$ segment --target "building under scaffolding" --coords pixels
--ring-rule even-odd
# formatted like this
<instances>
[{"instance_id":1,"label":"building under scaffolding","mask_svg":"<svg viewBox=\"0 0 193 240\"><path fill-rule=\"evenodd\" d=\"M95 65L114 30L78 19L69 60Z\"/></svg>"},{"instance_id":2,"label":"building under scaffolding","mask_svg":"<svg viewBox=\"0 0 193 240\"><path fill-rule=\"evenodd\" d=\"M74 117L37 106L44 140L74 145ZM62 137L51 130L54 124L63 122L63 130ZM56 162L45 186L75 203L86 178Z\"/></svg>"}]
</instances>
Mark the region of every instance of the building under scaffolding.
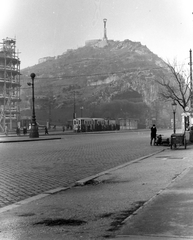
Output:
<instances>
[{"instance_id":1,"label":"building under scaffolding","mask_svg":"<svg viewBox=\"0 0 193 240\"><path fill-rule=\"evenodd\" d=\"M19 105L20 99L20 61L16 52L16 39L6 38L0 44L0 131L5 131L5 127L11 130L16 127L20 117L20 109Z\"/></svg>"}]
</instances>

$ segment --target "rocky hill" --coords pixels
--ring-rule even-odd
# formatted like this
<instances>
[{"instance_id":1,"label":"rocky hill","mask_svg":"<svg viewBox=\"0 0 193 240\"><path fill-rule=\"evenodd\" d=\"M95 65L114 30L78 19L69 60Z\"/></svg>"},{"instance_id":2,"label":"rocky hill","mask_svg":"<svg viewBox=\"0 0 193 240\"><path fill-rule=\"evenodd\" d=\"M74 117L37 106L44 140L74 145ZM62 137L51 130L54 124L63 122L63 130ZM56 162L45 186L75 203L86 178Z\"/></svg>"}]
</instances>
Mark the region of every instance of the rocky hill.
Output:
<instances>
[{"instance_id":1,"label":"rocky hill","mask_svg":"<svg viewBox=\"0 0 193 240\"><path fill-rule=\"evenodd\" d=\"M78 118L81 114L80 107L84 108L82 112L83 116L90 117L123 118L127 117L139 119L140 123L144 125L153 118L160 118L160 125L168 125L170 120L169 116L171 109L167 110L167 106L158 100L159 87L155 81L158 77L168 74L167 70L162 59L153 53L145 46L138 42L133 42L129 40L121 41L108 41L108 46L103 47L91 46L86 46L73 50L69 50L61 55L50 59L44 62L22 70L21 84L22 84L21 94L22 100L21 108L25 116L31 113L23 110L30 107L31 89L27 89L27 82L31 80L29 76L33 71L36 75L35 82L36 108L39 121L45 122L51 115L52 121L58 124L63 123L72 118L74 109Z\"/></svg>"}]
</instances>

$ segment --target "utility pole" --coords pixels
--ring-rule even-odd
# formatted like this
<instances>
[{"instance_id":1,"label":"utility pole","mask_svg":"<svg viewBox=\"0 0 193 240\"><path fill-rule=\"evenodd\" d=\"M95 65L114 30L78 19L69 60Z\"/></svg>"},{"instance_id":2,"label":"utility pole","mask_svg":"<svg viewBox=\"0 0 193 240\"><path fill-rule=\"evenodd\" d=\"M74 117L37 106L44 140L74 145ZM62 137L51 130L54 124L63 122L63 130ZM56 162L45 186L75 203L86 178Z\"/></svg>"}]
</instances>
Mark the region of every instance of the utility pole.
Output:
<instances>
[{"instance_id":1,"label":"utility pole","mask_svg":"<svg viewBox=\"0 0 193 240\"><path fill-rule=\"evenodd\" d=\"M84 106L80 107L81 115L81 119L83 116L83 111L84 107L82 107Z\"/></svg>"},{"instance_id":2,"label":"utility pole","mask_svg":"<svg viewBox=\"0 0 193 240\"><path fill-rule=\"evenodd\" d=\"M193 107L193 100L192 85L192 51L190 48L190 64L189 62L190 66L190 109L191 115L192 117Z\"/></svg>"},{"instance_id":3,"label":"utility pole","mask_svg":"<svg viewBox=\"0 0 193 240\"><path fill-rule=\"evenodd\" d=\"M48 101L48 109L49 121L49 125L48 127L50 130L51 126L51 102L49 98Z\"/></svg>"},{"instance_id":4,"label":"utility pole","mask_svg":"<svg viewBox=\"0 0 193 240\"><path fill-rule=\"evenodd\" d=\"M30 78L31 76L32 82L33 83L26 83L30 86L32 86L32 114L31 127L29 137L32 138L39 138L38 125L37 127L35 112L35 104L34 89L34 80L36 75L34 74L36 73L31 73Z\"/></svg>"},{"instance_id":5,"label":"utility pole","mask_svg":"<svg viewBox=\"0 0 193 240\"><path fill-rule=\"evenodd\" d=\"M77 118L76 117L76 100L75 89L74 92L74 106L73 119Z\"/></svg>"}]
</instances>

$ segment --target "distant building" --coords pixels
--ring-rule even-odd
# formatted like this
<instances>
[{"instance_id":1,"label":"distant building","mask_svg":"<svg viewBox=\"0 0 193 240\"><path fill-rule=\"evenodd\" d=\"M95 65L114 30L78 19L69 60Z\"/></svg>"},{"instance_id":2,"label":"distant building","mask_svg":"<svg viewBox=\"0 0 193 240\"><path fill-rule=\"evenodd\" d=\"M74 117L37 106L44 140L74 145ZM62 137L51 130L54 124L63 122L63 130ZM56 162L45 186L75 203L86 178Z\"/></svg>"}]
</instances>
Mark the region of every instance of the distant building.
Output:
<instances>
[{"instance_id":1,"label":"distant building","mask_svg":"<svg viewBox=\"0 0 193 240\"><path fill-rule=\"evenodd\" d=\"M126 130L124 129L131 130L138 129L138 119L128 118L120 118L119 121L121 131L122 130Z\"/></svg>"},{"instance_id":2,"label":"distant building","mask_svg":"<svg viewBox=\"0 0 193 240\"><path fill-rule=\"evenodd\" d=\"M49 60L51 60L55 57L42 57L44 58L40 58L38 61L38 64L45 62Z\"/></svg>"},{"instance_id":3,"label":"distant building","mask_svg":"<svg viewBox=\"0 0 193 240\"><path fill-rule=\"evenodd\" d=\"M16 127L20 118L20 107L19 105L21 100L20 99L20 61L18 57L18 53L16 53L16 40L11 38L5 38L7 39L3 39L3 41L0 45L0 127L3 132L7 126L9 130L11 130Z\"/></svg>"},{"instance_id":4,"label":"distant building","mask_svg":"<svg viewBox=\"0 0 193 240\"><path fill-rule=\"evenodd\" d=\"M85 46L91 46L96 45L102 40L100 39L91 39L93 40L88 40L85 42Z\"/></svg>"},{"instance_id":5,"label":"distant building","mask_svg":"<svg viewBox=\"0 0 193 240\"><path fill-rule=\"evenodd\" d=\"M105 40L96 39L92 40L88 40L85 42L85 46L90 46L94 47L103 48L108 45L108 42Z\"/></svg>"}]
</instances>

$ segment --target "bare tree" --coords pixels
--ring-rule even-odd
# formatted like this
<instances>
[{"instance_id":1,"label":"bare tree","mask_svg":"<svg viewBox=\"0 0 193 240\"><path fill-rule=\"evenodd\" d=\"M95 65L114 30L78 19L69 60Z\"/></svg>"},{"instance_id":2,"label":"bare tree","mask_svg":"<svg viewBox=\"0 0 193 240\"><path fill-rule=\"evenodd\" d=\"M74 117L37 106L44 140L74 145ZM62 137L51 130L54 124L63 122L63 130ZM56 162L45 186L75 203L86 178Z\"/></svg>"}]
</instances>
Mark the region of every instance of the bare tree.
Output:
<instances>
[{"instance_id":1,"label":"bare tree","mask_svg":"<svg viewBox=\"0 0 193 240\"><path fill-rule=\"evenodd\" d=\"M160 91L160 95L162 99L169 100L175 100L182 108L184 112L186 110L184 109L188 106L190 98L190 86L189 75L181 66L180 69L176 63L172 64L168 63L164 63L166 64L166 68L169 70L170 74L162 74L164 75L159 77L161 78L156 80L162 87Z\"/></svg>"}]
</instances>

